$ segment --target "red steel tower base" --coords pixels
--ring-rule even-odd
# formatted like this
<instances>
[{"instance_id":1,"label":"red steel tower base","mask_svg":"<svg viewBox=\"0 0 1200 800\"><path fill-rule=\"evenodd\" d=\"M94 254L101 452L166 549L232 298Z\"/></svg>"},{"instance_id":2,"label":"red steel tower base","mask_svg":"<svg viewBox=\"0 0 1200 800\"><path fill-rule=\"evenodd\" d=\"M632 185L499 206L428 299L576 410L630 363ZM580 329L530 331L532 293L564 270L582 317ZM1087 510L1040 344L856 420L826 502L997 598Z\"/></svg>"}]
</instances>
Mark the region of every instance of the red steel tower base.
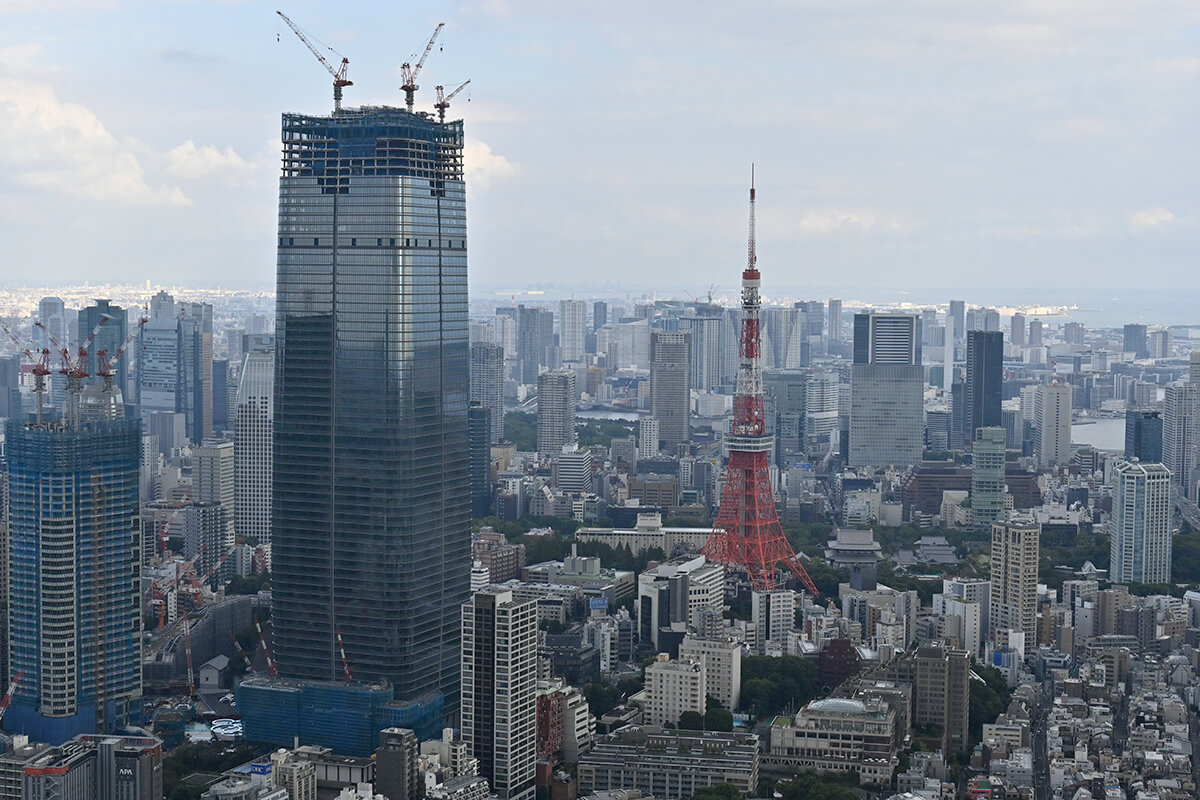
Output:
<instances>
[{"instance_id":1,"label":"red steel tower base","mask_svg":"<svg viewBox=\"0 0 1200 800\"><path fill-rule=\"evenodd\" d=\"M742 276L742 324L740 340L740 362L732 428L726 440L729 457L724 490L713 532L703 548L703 554L711 561L746 572L755 590L769 590L775 587L778 568L783 567L791 571L811 594L820 594L785 538L776 510L770 480L768 457L774 439L766 433L761 358L760 301L759 290L761 277L756 265L755 192L752 179L750 198L748 265Z\"/></svg>"}]
</instances>

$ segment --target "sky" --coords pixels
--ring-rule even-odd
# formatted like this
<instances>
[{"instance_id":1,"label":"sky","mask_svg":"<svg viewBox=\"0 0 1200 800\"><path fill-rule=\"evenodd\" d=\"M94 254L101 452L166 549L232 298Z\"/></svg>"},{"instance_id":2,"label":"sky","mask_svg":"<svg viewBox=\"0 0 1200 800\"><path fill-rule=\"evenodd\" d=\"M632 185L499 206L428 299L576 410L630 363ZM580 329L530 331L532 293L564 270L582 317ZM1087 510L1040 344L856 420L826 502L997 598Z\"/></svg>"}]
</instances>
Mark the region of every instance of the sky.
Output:
<instances>
[{"instance_id":1,"label":"sky","mask_svg":"<svg viewBox=\"0 0 1200 800\"><path fill-rule=\"evenodd\" d=\"M502 0L291 2L282 9L301 27L351 60L344 104L401 104L400 65L421 50L439 20L447 24L420 77L417 106L432 111L435 86L471 81L448 111L465 121L471 289L683 292L733 289L745 260L747 190L753 162L757 176L759 265L776 286L928 292L941 288L1030 290L1045 287L1200 289L1200 136L1200 4L1192 0L761 0L755 3ZM0 0L0 282L10 286L80 282L135 282L234 287L273 286L280 112L327 113L332 107L330 77L266 3L96 0Z\"/></svg>"}]
</instances>

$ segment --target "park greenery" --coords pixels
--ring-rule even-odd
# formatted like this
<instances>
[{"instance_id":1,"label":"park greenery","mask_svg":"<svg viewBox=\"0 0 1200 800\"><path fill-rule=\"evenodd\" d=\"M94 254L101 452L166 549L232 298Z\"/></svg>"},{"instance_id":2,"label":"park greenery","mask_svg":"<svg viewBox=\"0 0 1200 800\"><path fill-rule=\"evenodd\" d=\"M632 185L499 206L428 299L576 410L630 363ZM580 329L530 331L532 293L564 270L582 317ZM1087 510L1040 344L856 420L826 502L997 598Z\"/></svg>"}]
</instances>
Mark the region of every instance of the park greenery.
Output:
<instances>
[{"instance_id":1,"label":"park greenery","mask_svg":"<svg viewBox=\"0 0 1200 800\"><path fill-rule=\"evenodd\" d=\"M262 754L258 748L246 744L234 746L223 743L188 743L172 749L164 755L162 767L164 795L168 800L198 800L205 789L201 786L190 785L184 781L188 776L198 773L217 776Z\"/></svg>"},{"instance_id":2,"label":"park greenery","mask_svg":"<svg viewBox=\"0 0 1200 800\"><path fill-rule=\"evenodd\" d=\"M753 715L764 716L796 711L819 695L815 665L811 660L792 656L747 656L742 658L741 671L741 709Z\"/></svg>"},{"instance_id":3,"label":"park greenery","mask_svg":"<svg viewBox=\"0 0 1200 800\"><path fill-rule=\"evenodd\" d=\"M973 670L982 680L971 679L969 687L969 735L974 743L982 740L982 728L983 724L992 722L1007 709L1012 693L1000 671L993 667L977 665Z\"/></svg>"},{"instance_id":4,"label":"park greenery","mask_svg":"<svg viewBox=\"0 0 1200 800\"><path fill-rule=\"evenodd\" d=\"M609 447L613 438L627 437L632 434L635 423L621 420L596 419L579 421L576 426L579 444L584 447L598 446ZM537 414L512 411L504 415L504 438L522 452L530 452L537 450Z\"/></svg>"}]
</instances>

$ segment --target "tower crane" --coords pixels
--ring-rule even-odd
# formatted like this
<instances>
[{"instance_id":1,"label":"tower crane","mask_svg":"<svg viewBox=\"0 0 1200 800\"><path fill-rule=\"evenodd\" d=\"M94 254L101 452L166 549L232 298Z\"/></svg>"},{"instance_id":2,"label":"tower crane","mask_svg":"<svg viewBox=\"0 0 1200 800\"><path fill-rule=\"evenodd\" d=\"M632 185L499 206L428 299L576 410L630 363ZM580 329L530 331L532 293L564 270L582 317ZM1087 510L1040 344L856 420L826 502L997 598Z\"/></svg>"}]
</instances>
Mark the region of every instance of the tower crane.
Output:
<instances>
[{"instance_id":1,"label":"tower crane","mask_svg":"<svg viewBox=\"0 0 1200 800\"><path fill-rule=\"evenodd\" d=\"M49 365L50 351L47 347L37 351L32 350L26 346L14 332L6 324L0 324L0 327L13 343L21 354L25 356L33 366L31 371L35 378L34 391L37 406L36 415L38 425L42 425L44 399L46 388L45 379L51 372Z\"/></svg>"},{"instance_id":2,"label":"tower crane","mask_svg":"<svg viewBox=\"0 0 1200 800\"><path fill-rule=\"evenodd\" d=\"M0 719L1 721L8 708L18 687L20 681L23 675L23 672L18 672L13 679L7 689L0 702Z\"/></svg>"},{"instance_id":3,"label":"tower crane","mask_svg":"<svg viewBox=\"0 0 1200 800\"><path fill-rule=\"evenodd\" d=\"M416 65L412 66L411 61L406 62L401 66L403 83L400 88L405 92L407 110L411 113L413 109L415 92L419 87L415 82L438 36L446 23L439 22L428 42L424 51Z\"/></svg>"},{"instance_id":4,"label":"tower crane","mask_svg":"<svg viewBox=\"0 0 1200 800\"><path fill-rule=\"evenodd\" d=\"M68 407L68 419L71 429L75 430L79 429L80 415L80 404L83 379L89 376L87 369L87 352L81 345L78 349L78 358L73 357L69 348L59 343L46 325L39 320L34 326L40 329L60 355L61 361L61 368L57 371L67 377Z\"/></svg>"},{"instance_id":5,"label":"tower crane","mask_svg":"<svg viewBox=\"0 0 1200 800\"><path fill-rule=\"evenodd\" d=\"M443 97L444 86L440 85L436 86L437 100L434 106L438 111L439 115L439 122L444 122L445 118L446 112L450 104L450 100L460 93L472 81L468 79L449 94Z\"/></svg>"},{"instance_id":6,"label":"tower crane","mask_svg":"<svg viewBox=\"0 0 1200 800\"><path fill-rule=\"evenodd\" d=\"M348 59L330 47L325 46L328 50L341 60L339 67L335 68L297 25L281 11L277 10L277 14L289 27L333 77L334 113L340 112L342 107L342 88L354 84L347 78L348 64Z\"/></svg>"}]
</instances>

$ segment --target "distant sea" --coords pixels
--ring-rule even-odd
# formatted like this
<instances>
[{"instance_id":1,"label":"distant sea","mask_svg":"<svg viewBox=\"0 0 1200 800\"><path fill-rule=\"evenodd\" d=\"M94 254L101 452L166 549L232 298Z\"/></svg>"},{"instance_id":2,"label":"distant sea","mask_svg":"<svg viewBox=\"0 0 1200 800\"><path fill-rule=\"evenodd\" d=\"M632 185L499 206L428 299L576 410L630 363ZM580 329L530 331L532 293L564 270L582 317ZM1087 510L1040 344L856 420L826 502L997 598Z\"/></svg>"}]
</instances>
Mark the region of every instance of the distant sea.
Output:
<instances>
[{"instance_id":1,"label":"distant sea","mask_svg":"<svg viewBox=\"0 0 1200 800\"><path fill-rule=\"evenodd\" d=\"M1123 417L1098 419L1088 424L1072 424L1071 435L1072 444L1081 445L1090 445L1101 451L1114 451L1123 452L1125 445L1125 421Z\"/></svg>"}]
</instances>

